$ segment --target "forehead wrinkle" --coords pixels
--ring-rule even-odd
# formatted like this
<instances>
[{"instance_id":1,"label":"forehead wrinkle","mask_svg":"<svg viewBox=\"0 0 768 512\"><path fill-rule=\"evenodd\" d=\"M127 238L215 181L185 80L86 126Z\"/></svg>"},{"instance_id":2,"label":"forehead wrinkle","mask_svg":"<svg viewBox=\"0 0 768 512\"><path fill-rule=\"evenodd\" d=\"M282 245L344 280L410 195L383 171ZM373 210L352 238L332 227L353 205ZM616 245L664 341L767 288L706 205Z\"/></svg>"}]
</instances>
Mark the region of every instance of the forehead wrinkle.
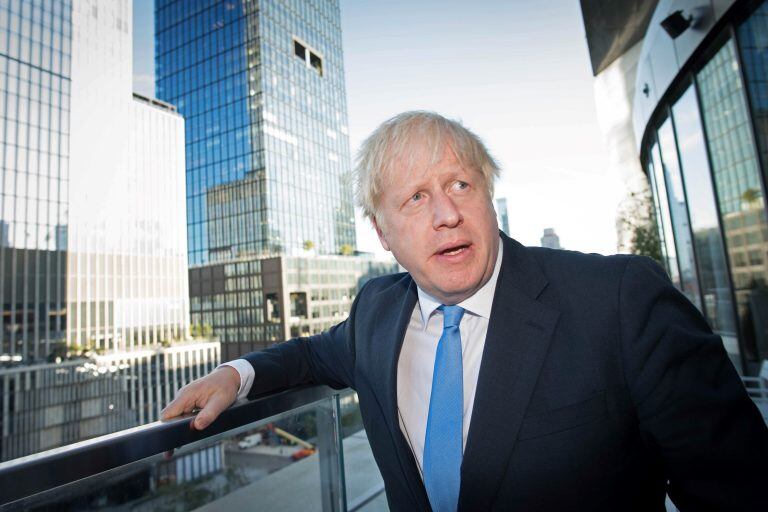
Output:
<instances>
[{"instance_id":1,"label":"forehead wrinkle","mask_svg":"<svg viewBox=\"0 0 768 512\"><path fill-rule=\"evenodd\" d=\"M396 186L404 188L414 185L412 188L417 188L424 179L429 171L438 165L444 162L455 162L461 171L468 176L473 176L482 179L482 173L465 164L448 141L444 141L438 146L433 147L428 156L426 163L424 162L426 155L415 154L401 155L396 159L392 160L387 170L388 182L390 186ZM406 181L395 184L393 175L398 168L405 168L408 173L401 177Z\"/></svg>"}]
</instances>

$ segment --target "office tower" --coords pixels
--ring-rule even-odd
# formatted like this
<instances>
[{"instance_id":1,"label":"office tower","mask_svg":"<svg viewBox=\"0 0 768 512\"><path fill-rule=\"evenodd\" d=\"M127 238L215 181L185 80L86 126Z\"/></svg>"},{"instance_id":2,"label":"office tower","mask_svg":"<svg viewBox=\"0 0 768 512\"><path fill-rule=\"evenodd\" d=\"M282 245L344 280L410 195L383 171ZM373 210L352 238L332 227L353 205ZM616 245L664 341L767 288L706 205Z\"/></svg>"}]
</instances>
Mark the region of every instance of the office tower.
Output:
<instances>
[{"instance_id":1,"label":"office tower","mask_svg":"<svg viewBox=\"0 0 768 512\"><path fill-rule=\"evenodd\" d=\"M355 237L341 35L339 2L302 2L285 0L190 2L178 0L159 0L156 5L156 84L158 97L175 105L186 120L187 199L192 331L213 334L221 340L224 359L301 334L312 334L344 319L361 281L375 275L396 271L394 263L354 257ZM304 277L297 277L297 269L305 269Z\"/></svg>"},{"instance_id":2,"label":"office tower","mask_svg":"<svg viewBox=\"0 0 768 512\"><path fill-rule=\"evenodd\" d=\"M66 241L69 173L69 121L71 58L71 3L67 0L59 2L4 2L0 7L0 148L0 164L2 168L0 219L2 238L0 245L0 308L2 312L2 328L0 332L0 354L12 360L44 360L56 342L64 337L66 302L65 282L66 270Z\"/></svg>"},{"instance_id":3,"label":"office tower","mask_svg":"<svg viewBox=\"0 0 768 512\"><path fill-rule=\"evenodd\" d=\"M214 368L219 360L219 343L190 338L184 202L184 121L171 105L132 94L131 35L132 1L101 2L93 0L52 2L30 0L1 3L0 12L0 152L2 156L2 201L0 225L0 293L4 323L0 332L0 461L158 419L160 409L180 386Z\"/></svg>"},{"instance_id":4,"label":"office tower","mask_svg":"<svg viewBox=\"0 0 768 512\"><path fill-rule=\"evenodd\" d=\"M495 201L497 220L498 225L500 230L504 232L505 234L510 235L509 228L509 222L507 204L507 198L497 198Z\"/></svg>"},{"instance_id":5,"label":"office tower","mask_svg":"<svg viewBox=\"0 0 768 512\"><path fill-rule=\"evenodd\" d=\"M73 5L72 77L69 232L67 338L69 344L107 350L124 350L187 337L188 329L188 293L185 261L183 120L171 106L132 95L132 60L131 1L116 2L76 1Z\"/></svg>"},{"instance_id":6,"label":"office tower","mask_svg":"<svg viewBox=\"0 0 768 512\"><path fill-rule=\"evenodd\" d=\"M541 246L546 248L557 249L561 249L559 238L554 229L552 228L545 228L543 235L541 238Z\"/></svg>"},{"instance_id":7,"label":"office tower","mask_svg":"<svg viewBox=\"0 0 768 512\"><path fill-rule=\"evenodd\" d=\"M134 339L140 344L185 336L188 330L187 282L185 266L183 120L171 106L132 97L130 1L104 3L84 0L73 2L14 2L0 8L5 11L0 34L0 73L3 114L2 227L0 250L3 328L0 332L0 353L28 361L44 359L53 352L57 342L108 350L131 348Z\"/></svg>"},{"instance_id":8,"label":"office tower","mask_svg":"<svg viewBox=\"0 0 768 512\"><path fill-rule=\"evenodd\" d=\"M308 245L318 254L338 254L356 246L351 185L347 182L350 166L339 7L338 2L300 2L287 0L190 2L179 0L158 0L156 7L156 81L158 97L177 106L186 120L187 194L189 262L193 265L234 260L241 257L302 253Z\"/></svg>"}]
</instances>

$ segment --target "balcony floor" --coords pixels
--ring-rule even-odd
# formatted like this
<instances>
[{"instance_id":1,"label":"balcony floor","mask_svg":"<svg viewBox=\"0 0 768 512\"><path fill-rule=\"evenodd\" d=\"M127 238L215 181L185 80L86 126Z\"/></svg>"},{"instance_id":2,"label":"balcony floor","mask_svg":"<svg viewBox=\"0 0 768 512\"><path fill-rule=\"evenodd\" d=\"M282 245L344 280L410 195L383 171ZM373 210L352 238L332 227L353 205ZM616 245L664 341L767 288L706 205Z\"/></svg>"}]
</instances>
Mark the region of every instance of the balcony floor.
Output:
<instances>
[{"instance_id":1,"label":"balcony floor","mask_svg":"<svg viewBox=\"0 0 768 512\"><path fill-rule=\"evenodd\" d=\"M252 510L255 504L261 510L280 510L284 512L322 510L318 455L315 454L264 477L198 509L199 512L217 512L221 510ZM359 497L382 485L381 476L373 458L365 432L361 430L343 440L345 473L348 503L352 503ZM366 512L383 512L388 510L385 494L382 492L358 510Z\"/></svg>"}]
</instances>

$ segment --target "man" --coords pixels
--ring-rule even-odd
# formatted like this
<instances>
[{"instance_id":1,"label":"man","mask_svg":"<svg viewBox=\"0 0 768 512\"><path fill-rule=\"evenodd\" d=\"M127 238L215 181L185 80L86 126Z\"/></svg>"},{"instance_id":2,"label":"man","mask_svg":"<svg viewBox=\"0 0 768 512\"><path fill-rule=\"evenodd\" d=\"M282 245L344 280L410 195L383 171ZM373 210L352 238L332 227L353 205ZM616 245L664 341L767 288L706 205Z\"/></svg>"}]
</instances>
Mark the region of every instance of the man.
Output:
<instances>
[{"instance_id":1,"label":"man","mask_svg":"<svg viewBox=\"0 0 768 512\"><path fill-rule=\"evenodd\" d=\"M662 270L645 257L604 256L526 247L499 233L492 205L492 186L499 169L478 138L458 123L432 113L410 111L384 122L362 146L357 165L358 196L382 243L409 273L372 279L359 293L347 320L320 335L290 341L230 363L182 389L163 415L167 418L201 407L193 426L203 429L236 398L306 383L355 388L371 447L384 479L391 510L582 510L663 511L666 492L681 510L768 510L764 486L768 480L768 431L726 356L721 340L712 334L701 315L671 284Z\"/></svg>"}]
</instances>

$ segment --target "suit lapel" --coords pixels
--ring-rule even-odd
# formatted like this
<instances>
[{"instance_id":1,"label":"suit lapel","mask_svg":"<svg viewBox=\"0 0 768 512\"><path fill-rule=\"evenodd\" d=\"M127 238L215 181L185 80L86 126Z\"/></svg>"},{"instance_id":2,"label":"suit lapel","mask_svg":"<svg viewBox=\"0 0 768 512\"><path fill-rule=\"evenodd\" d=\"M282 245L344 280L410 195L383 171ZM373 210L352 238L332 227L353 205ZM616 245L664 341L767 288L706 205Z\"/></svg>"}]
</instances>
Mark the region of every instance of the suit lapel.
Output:
<instances>
[{"instance_id":1,"label":"suit lapel","mask_svg":"<svg viewBox=\"0 0 768 512\"><path fill-rule=\"evenodd\" d=\"M377 395L381 403L402 470L415 501L424 510L429 509L428 500L421 476L410 447L400 429L397 405L397 365L407 327L418 298L415 282L408 276L389 289L383 292L379 303L383 305L383 310L379 316L376 327L373 331L373 346L380 347L380 363L373 369L374 375L372 382L381 383Z\"/></svg>"},{"instance_id":2,"label":"suit lapel","mask_svg":"<svg viewBox=\"0 0 768 512\"><path fill-rule=\"evenodd\" d=\"M491 507L504 477L523 418L545 358L559 313L535 300L546 286L546 280L537 264L529 258L524 247L507 237L502 237L504 244L504 255L495 293L476 391L472 417L462 464L459 510L487 510Z\"/></svg>"}]
</instances>

